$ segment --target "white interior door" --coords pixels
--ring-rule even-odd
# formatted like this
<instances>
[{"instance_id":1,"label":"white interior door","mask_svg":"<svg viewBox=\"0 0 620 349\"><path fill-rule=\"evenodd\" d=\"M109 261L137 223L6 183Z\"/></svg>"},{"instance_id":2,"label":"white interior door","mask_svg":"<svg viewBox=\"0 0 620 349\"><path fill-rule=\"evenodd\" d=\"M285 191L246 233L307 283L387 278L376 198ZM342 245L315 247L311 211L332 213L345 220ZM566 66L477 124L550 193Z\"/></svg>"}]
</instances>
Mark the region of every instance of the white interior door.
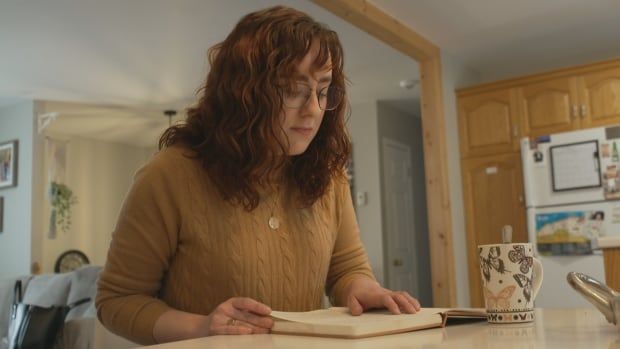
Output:
<instances>
[{"instance_id":1,"label":"white interior door","mask_svg":"<svg viewBox=\"0 0 620 349\"><path fill-rule=\"evenodd\" d=\"M383 187L385 202L384 228L385 232L386 254L385 260L388 287L395 290L404 290L414 295L418 293L418 279L414 256L415 250L413 245L415 232L414 223L413 188L411 150L409 146L389 139L383 138L382 143L383 169Z\"/></svg>"}]
</instances>

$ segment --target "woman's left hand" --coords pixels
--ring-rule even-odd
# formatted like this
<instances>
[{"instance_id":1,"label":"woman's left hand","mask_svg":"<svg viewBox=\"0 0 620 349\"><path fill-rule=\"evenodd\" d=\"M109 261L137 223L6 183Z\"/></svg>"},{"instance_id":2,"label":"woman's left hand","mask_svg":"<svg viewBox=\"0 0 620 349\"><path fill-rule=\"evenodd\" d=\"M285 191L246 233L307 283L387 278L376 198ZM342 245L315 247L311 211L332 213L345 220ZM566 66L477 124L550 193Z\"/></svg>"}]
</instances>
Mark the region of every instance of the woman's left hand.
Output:
<instances>
[{"instance_id":1,"label":"woman's left hand","mask_svg":"<svg viewBox=\"0 0 620 349\"><path fill-rule=\"evenodd\" d=\"M411 313L416 313L420 308L420 302L405 291L393 291L383 288L376 282L370 279L362 277L354 280L349 286L349 290L347 300L347 305L352 315L360 315L366 310L378 308L387 308L392 314Z\"/></svg>"}]
</instances>

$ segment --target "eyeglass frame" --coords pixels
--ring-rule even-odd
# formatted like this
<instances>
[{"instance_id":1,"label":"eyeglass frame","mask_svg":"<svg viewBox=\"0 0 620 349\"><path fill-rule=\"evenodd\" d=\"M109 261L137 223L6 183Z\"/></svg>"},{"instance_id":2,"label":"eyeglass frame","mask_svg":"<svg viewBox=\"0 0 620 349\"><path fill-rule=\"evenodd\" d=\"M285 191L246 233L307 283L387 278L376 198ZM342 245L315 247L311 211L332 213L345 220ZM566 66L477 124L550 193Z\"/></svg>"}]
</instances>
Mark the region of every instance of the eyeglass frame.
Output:
<instances>
[{"instance_id":1,"label":"eyeglass frame","mask_svg":"<svg viewBox=\"0 0 620 349\"><path fill-rule=\"evenodd\" d=\"M316 97L317 103L320 109L324 111L330 111L334 110L339 106L343 99L345 93L344 90L336 86L329 85L322 88L314 93ZM334 90L341 95L340 96L339 101L331 108L327 109L327 105L326 105L324 109L321 105L320 95L323 91L331 89L330 88ZM286 90L283 90L282 97L282 101L283 105L287 108L294 109L300 109L307 105L310 99L313 94L312 92L313 88L309 88L310 93L306 96L304 102L297 106L291 106L286 103L287 98L286 94L287 94ZM325 96L326 100L325 104L327 104L327 94Z\"/></svg>"}]
</instances>

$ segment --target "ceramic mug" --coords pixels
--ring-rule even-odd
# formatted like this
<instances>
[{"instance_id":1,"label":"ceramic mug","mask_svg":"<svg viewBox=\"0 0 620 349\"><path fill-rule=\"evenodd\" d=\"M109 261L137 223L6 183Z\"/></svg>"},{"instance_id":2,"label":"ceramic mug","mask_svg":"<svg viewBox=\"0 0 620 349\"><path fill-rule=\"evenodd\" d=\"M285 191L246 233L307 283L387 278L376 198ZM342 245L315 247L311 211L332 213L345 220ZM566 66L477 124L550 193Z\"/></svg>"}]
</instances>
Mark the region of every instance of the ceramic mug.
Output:
<instances>
[{"instance_id":1,"label":"ceramic mug","mask_svg":"<svg viewBox=\"0 0 620 349\"><path fill-rule=\"evenodd\" d=\"M532 243L506 243L502 244L479 245L478 248L483 290L487 313L487 320L491 323L513 323L530 322L534 320L534 300L542 283L543 277L542 265L533 255Z\"/></svg>"}]
</instances>

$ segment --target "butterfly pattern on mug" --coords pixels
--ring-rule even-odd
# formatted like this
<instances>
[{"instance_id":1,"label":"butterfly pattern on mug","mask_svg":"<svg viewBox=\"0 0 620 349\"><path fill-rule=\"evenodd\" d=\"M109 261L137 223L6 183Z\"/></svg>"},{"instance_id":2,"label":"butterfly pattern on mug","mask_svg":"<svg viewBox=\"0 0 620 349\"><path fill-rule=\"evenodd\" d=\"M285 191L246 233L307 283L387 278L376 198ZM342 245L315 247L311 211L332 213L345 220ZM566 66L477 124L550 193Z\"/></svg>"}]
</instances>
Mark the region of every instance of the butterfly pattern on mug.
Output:
<instances>
[{"instance_id":1,"label":"butterfly pattern on mug","mask_svg":"<svg viewBox=\"0 0 620 349\"><path fill-rule=\"evenodd\" d=\"M506 309L510 308L510 299L514 292L517 286L512 285L504 288L496 295L486 287L484 287L485 297L487 304L487 308L495 308Z\"/></svg>"},{"instance_id":2,"label":"butterfly pattern on mug","mask_svg":"<svg viewBox=\"0 0 620 349\"><path fill-rule=\"evenodd\" d=\"M488 255L486 258L481 256L480 259L480 263L482 268L482 272L486 281L489 282L491 274L490 272L492 268L501 274L503 274L507 271L505 267L505 264L501 258L499 258L501 253L499 247L490 247Z\"/></svg>"},{"instance_id":3,"label":"butterfly pattern on mug","mask_svg":"<svg viewBox=\"0 0 620 349\"><path fill-rule=\"evenodd\" d=\"M533 256L526 256L525 246L520 245L513 246L513 250L509 251L508 256L511 262L520 264L519 270L524 274L528 273L533 264Z\"/></svg>"},{"instance_id":4,"label":"butterfly pattern on mug","mask_svg":"<svg viewBox=\"0 0 620 349\"><path fill-rule=\"evenodd\" d=\"M527 301L529 303L531 299L532 287L532 280L531 278L527 278L526 275L520 274L514 274L513 277L519 286L522 288L524 297Z\"/></svg>"}]
</instances>

